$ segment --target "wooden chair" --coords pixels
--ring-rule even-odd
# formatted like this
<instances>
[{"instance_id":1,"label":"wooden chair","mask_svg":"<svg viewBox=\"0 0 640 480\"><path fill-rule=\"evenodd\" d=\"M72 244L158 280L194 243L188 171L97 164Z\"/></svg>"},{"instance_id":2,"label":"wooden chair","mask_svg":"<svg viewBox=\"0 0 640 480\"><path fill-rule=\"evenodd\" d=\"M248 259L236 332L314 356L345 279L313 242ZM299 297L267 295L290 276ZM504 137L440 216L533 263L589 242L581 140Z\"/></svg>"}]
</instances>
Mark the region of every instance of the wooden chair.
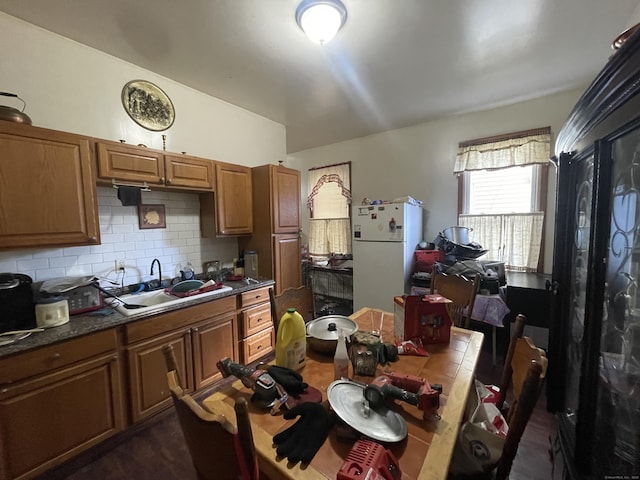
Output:
<instances>
[{"instance_id":1,"label":"wooden chair","mask_svg":"<svg viewBox=\"0 0 640 480\"><path fill-rule=\"evenodd\" d=\"M271 308L273 323L277 334L279 321L286 312L288 308L293 307L301 314L306 323L315 318L315 314L313 292L309 287L303 286L296 288L289 288L284 290L280 295L276 296L272 288L268 289L271 303Z\"/></svg>"},{"instance_id":2,"label":"wooden chair","mask_svg":"<svg viewBox=\"0 0 640 480\"><path fill-rule=\"evenodd\" d=\"M502 453L497 465L492 471L473 476L449 475L450 480L490 479L495 480L507 480L513 463L519 444L527 424L533 412L542 389L548 363L544 350L537 348L529 337L518 336L517 329L510 344L511 358L509 363L510 381L506 383L503 391L507 391L510 385L512 387L511 398L512 404L505 418L509 429L503 447ZM520 327L524 328L523 320Z\"/></svg>"},{"instance_id":3,"label":"wooden chair","mask_svg":"<svg viewBox=\"0 0 640 480\"><path fill-rule=\"evenodd\" d=\"M224 416L204 409L180 387L175 357L171 345L164 345L163 350L168 371L167 380L180 425L199 480L215 480L228 479L257 480L259 476L258 464L248 412L247 400L243 397L237 398L235 405L237 428Z\"/></svg>"},{"instance_id":4,"label":"wooden chair","mask_svg":"<svg viewBox=\"0 0 640 480\"><path fill-rule=\"evenodd\" d=\"M510 387L513 373L512 362L514 356L517 339L522 338L524 332L524 328L526 324L526 318L523 314L518 314L514 323L514 327L508 349L504 362L504 366L499 386L500 392L496 405L498 409L502 410L505 402L507 392Z\"/></svg>"},{"instance_id":5,"label":"wooden chair","mask_svg":"<svg viewBox=\"0 0 640 480\"><path fill-rule=\"evenodd\" d=\"M449 304L449 313L453 325L460 327L469 328L470 319L479 285L480 279L479 274L472 280L458 274L450 275L443 273L437 273L434 266L431 278L431 285L430 289L431 293L437 293L451 300L453 304Z\"/></svg>"},{"instance_id":6,"label":"wooden chair","mask_svg":"<svg viewBox=\"0 0 640 480\"><path fill-rule=\"evenodd\" d=\"M515 339L514 355L510 363L512 371L513 401L506 418L509 429L495 475L496 480L504 480L508 478L522 436L540 395L546 373L548 361L544 351L536 347L528 336Z\"/></svg>"}]
</instances>

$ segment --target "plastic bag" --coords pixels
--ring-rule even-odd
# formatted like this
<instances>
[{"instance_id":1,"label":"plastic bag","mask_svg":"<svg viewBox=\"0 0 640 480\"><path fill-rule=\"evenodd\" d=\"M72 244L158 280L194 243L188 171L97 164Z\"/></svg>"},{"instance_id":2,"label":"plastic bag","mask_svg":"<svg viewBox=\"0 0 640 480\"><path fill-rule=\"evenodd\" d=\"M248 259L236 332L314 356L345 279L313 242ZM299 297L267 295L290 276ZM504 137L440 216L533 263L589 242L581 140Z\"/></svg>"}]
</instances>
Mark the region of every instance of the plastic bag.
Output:
<instances>
[{"instance_id":1,"label":"plastic bag","mask_svg":"<svg viewBox=\"0 0 640 480\"><path fill-rule=\"evenodd\" d=\"M460 428L450 466L450 473L457 475L472 475L489 471L496 466L502 454L504 443L508 430L508 426L503 416L493 403L481 401L482 396L486 391L486 387L476 379L475 386L470 392L465 409L465 420Z\"/></svg>"}]
</instances>

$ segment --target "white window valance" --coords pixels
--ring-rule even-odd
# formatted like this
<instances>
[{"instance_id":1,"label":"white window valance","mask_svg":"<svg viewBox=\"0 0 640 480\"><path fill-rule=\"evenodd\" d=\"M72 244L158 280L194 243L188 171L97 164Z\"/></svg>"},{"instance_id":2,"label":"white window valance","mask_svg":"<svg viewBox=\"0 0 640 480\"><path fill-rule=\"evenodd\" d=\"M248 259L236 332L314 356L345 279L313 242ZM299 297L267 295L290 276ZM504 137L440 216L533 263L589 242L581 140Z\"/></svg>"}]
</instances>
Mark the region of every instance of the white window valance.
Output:
<instances>
[{"instance_id":1,"label":"white window valance","mask_svg":"<svg viewBox=\"0 0 640 480\"><path fill-rule=\"evenodd\" d=\"M535 164L545 164L549 161L551 149L551 141L550 126L544 128L514 133L463 142L459 144L454 170L454 173L475 170L492 170L516 166Z\"/></svg>"},{"instance_id":2,"label":"white window valance","mask_svg":"<svg viewBox=\"0 0 640 480\"><path fill-rule=\"evenodd\" d=\"M307 205L311 211L311 218L318 219L343 218L349 218L349 206L351 202L350 179L350 162L318 168L310 169L308 176L309 193L307 201Z\"/></svg>"}]
</instances>

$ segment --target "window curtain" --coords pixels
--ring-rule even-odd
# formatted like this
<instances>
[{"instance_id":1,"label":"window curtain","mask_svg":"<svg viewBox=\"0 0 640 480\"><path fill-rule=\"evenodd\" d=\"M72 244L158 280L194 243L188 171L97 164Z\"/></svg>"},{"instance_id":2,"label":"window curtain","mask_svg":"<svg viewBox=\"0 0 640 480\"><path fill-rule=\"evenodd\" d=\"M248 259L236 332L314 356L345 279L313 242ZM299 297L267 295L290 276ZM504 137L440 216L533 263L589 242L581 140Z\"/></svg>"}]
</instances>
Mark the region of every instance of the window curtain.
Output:
<instances>
[{"instance_id":1,"label":"window curtain","mask_svg":"<svg viewBox=\"0 0 640 480\"><path fill-rule=\"evenodd\" d=\"M496 260L505 263L505 268L509 270L533 272L537 271L542 241L544 218L544 212L533 212L535 213L492 215L468 215L464 214L459 216L459 225L468 227L472 229L471 238L489 252L483 257L490 260Z\"/></svg>"},{"instance_id":2,"label":"window curtain","mask_svg":"<svg viewBox=\"0 0 640 480\"><path fill-rule=\"evenodd\" d=\"M550 157L550 146L551 140L550 127L540 128L540 129L517 132L510 134L468 141L459 144L453 173L460 173L464 171L479 170L488 170L527 165L536 163L547 164Z\"/></svg>"},{"instance_id":3,"label":"window curtain","mask_svg":"<svg viewBox=\"0 0 640 480\"><path fill-rule=\"evenodd\" d=\"M333 253L346 254L351 254L351 235L350 212L351 197L350 184L350 162L310 169L308 177L309 193L307 202L310 212L309 255L319 257L326 257Z\"/></svg>"},{"instance_id":4,"label":"window curtain","mask_svg":"<svg viewBox=\"0 0 640 480\"><path fill-rule=\"evenodd\" d=\"M326 257L333 253L347 254L351 254L351 231L350 218L344 219L310 219L309 248L309 255L319 257Z\"/></svg>"}]
</instances>

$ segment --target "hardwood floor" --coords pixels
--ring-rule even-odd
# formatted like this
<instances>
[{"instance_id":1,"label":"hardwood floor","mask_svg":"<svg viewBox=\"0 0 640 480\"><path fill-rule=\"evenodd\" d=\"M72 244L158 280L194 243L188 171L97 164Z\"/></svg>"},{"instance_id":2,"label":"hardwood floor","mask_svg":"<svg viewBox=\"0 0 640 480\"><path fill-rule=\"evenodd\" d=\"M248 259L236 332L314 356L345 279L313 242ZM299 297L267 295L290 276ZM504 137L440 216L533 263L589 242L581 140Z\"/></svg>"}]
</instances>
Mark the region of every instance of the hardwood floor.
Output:
<instances>
[{"instance_id":1,"label":"hardwood floor","mask_svg":"<svg viewBox=\"0 0 640 480\"><path fill-rule=\"evenodd\" d=\"M132 479L139 480L184 480L197 479L175 414L171 409L158 417L146 428L118 439L103 447L82 455L68 463L39 477L42 480L83 480L87 479L116 480ZM549 480L551 476L551 463L548 452L550 435L552 426L552 417L546 410L546 398L542 395L524 433L510 476L510 480ZM493 367L490 353L483 350L477 372L478 379L485 383L499 384L502 367L500 363Z\"/></svg>"}]
</instances>

